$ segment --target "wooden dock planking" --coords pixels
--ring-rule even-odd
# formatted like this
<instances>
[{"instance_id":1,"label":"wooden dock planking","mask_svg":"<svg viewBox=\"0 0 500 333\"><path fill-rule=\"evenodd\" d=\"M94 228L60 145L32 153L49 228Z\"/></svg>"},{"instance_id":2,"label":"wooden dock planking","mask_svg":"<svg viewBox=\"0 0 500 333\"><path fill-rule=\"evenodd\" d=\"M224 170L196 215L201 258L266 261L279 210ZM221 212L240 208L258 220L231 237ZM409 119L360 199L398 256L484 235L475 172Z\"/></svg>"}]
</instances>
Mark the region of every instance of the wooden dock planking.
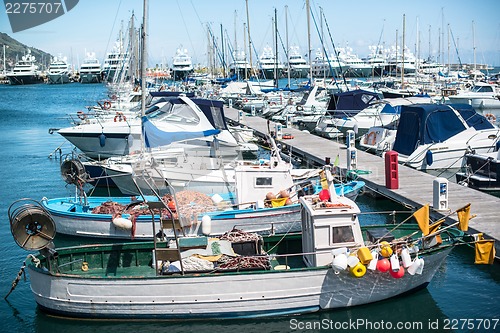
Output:
<instances>
[{"instance_id":1,"label":"wooden dock planking","mask_svg":"<svg viewBox=\"0 0 500 333\"><path fill-rule=\"evenodd\" d=\"M385 187L385 162L383 158L357 149L357 162L358 170L370 171L370 173L359 175L359 179L363 180L368 188L385 196L401 204L418 208L427 203L431 203L431 219L436 220L460 208L471 202L471 214L478 215L469 222L469 234L483 233L485 237L495 239L495 246L498 260L500 253L500 234L499 219L497 209L500 205L500 198L472 189L459 185L449 180L448 185L448 211L441 212L432 209L433 197L433 181L437 178L432 175L398 164L399 178L399 188L392 190ZM338 154L339 157L339 167L345 167L347 158L344 138L338 141L327 139L292 128L283 128L282 133L289 133L295 138L291 139L277 140L280 144L288 147L293 153L313 162L323 164L327 156L333 164ZM268 126L272 132L275 128L275 123L262 118L244 113L242 124L254 130L258 136L263 136L268 133ZM232 108L225 108L225 114L229 121L237 124L239 110ZM447 218L447 224L457 222L457 215L454 214Z\"/></svg>"}]
</instances>

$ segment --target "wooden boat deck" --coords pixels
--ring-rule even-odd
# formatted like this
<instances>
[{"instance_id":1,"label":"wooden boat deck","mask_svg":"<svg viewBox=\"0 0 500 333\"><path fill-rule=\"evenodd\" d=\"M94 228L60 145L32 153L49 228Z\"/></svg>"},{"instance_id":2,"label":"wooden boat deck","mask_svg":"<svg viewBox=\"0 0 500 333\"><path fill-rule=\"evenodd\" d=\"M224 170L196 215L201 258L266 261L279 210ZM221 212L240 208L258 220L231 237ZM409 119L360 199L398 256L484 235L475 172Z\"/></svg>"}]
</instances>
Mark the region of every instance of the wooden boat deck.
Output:
<instances>
[{"instance_id":1,"label":"wooden boat deck","mask_svg":"<svg viewBox=\"0 0 500 333\"><path fill-rule=\"evenodd\" d=\"M398 168L399 174L399 189L387 189L385 185L385 163L383 158L358 149L357 156L358 170L365 170L369 173L359 175L359 179L364 181L369 189L393 200L401 204L417 208L430 202L432 209L433 195L433 183L435 176L404 166L400 164ZM500 198L470 188L464 187L449 180L448 189L448 206L453 212L471 202L471 213L478 216L469 221L469 234L482 233L487 238L496 240L495 245L498 260L500 253L500 231L497 207L500 207ZM282 145L289 148L294 155L302 156L303 160L324 164L325 158L329 157L332 164L338 154L339 158L339 167L345 167L347 158L346 147L342 138L339 142L321 137L292 128L283 128L282 133L292 134L293 139L276 140ZM244 113L241 124L253 129L258 136L263 136L268 133L268 128L274 132L275 123L262 118ZM239 110L232 108L224 108L227 120L238 125L238 116ZM438 211L431 209L431 219L436 220L446 215L451 211ZM457 222L457 214L452 214L447 220L448 225Z\"/></svg>"}]
</instances>

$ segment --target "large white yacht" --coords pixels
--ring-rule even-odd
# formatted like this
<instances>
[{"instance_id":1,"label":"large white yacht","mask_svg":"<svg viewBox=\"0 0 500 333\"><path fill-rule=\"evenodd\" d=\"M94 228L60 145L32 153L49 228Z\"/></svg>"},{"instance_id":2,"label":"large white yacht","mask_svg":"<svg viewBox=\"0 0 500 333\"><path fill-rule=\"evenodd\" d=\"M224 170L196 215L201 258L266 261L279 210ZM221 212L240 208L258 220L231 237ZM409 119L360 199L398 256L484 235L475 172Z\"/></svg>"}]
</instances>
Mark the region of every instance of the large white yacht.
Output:
<instances>
[{"instance_id":1,"label":"large white yacht","mask_svg":"<svg viewBox=\"0 0 500 333\"><path fill-rule=\"evenodd\" d=\"M35 57L31 54L31 50L28 49L26 55L22 56L21 60L17 62L15 66L11 72L7 73L7 77L11 85L19 85L39 83L43 82L43 79L36 63Z\"/></svg>"},{"instance_id":2,"label":"large white yacht","mask_svg":"<svg viewBox=\"0 0 500 333\"><path fill-rule=\"evenodd\" d=\"M101 73L101 65L99 61L95 56L95 52L88 52L85 59L81 65L79 73L81 83L100 83L102 78Z\"/></svg>"},{"instance_id":3,"label":"large white yacht","mask_svg":"<svg viewBox=\"0 0 500 333\"><path fill-rule=\"evenodd\" d=\"M306 60L301 56L300 50L298 46L291 46L289 50L287 67L289 67L290 73L290 77L295 78L305 78L309 75L310 67Z\"/></svg>"},{"instance_id":4,"label":"large white yacht","mask_svg":"<svg viewBox=\"0 0 500 333\"><path fill-rule=\"evenodd\" d=\"M50 64L47 75L49 84L60 84L69 83L72 75L71 69L71 65L67 63L67 57L55 57Z\"/></svg>"},{"instance_id":5,"label":"large white yacht","mask_svg":"<svg viewBox=\"0 0 500 333\"><path fill-rule=\"evenodd\" d=\"M103 79L108 82L113 82L119 77L123 78L123 80L128 80L128 73L130 58L129 54L127 50L124 46L122 40L118 40L115 44L112 51L108 52L105 59L102 67Z\"/></svg>"},{"instance_id":6,"label":"large white yacht","mask_svg":"<svg viewBox=\"0 0 500 333\"><path fill-rule=\"evenodd\" d=\"M185 79L189 75L193 73L194 70L191 57L189 56L188 51L182 47L178 48L172 62L172 73L174 81L181 80Z\"/></svg>"},{"instance_id":7,"label":"large white yacht","mask_svg":"<svg viewBox=\"0 0 500 333\"><path fill-rule=\"evenodd\" d=\"M311 63L311 69L313 77L338 77L340 76L349 69L348 65L341 61L339 61L335 55L331 55L327 57L321 50L317 50L315 57Z\"/></svg>"},{"instance_id":8,"label":"large white yacht","mask_svg":"<svg viewBox=\"0 0 500 333\"><path fill-rule=\"evenodd\" d=\"M263 51L259 57L258 63L258 67L261 74L265 79L274 79L276 75L274 74L277 69L277 78L281 77L284 69L284 65L281 62L277 61L272 49L269 45L266 45L263 50Z\"/></svg>"}]
</instances>

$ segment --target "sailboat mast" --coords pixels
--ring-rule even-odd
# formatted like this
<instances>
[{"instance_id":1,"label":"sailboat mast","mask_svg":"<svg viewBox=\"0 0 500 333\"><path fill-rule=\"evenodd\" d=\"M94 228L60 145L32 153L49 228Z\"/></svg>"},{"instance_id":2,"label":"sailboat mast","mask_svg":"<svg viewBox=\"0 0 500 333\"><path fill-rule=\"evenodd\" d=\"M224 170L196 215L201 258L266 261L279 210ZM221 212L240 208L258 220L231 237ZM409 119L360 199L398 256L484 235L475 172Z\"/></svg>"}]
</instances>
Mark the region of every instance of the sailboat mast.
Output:
<instances>
[{"instance_id":1,"label":"sailboat mast","mask_svg":"<svg viewBox=\"0 0 500 333\"><path fill-rule=\"evenodd\" d=\"M275 31L274 38L275 46L274 65L274 71L275 87L278 88L278 37L277 32L278 34L277 25L277 10L275 7L274 25Z\"/></svg>"},{"instance_id":2,"label":"sailboat mast","mask_svg":"<svg viewBox=\"0 0 500 333\"><path fill-rule=\"evenodd\" d=\"M313 78L312 74L311 55L311 40L310 21L310 5L309 0L306 0L306 7L307 25L307 29L308 47L308 51L309 71L309 78L312 86Z\"/></svg>"},{"instance_id":3,"label":"sailboat mast","mask_svg":"<svg viewBox=\"0 0 500 333\"><path fill-rule=\"evenodd\" d=\"M249 17L248 4L248 0L246 0L246 7L247 25L248 38L249 46L249 56L250 70L252 74L253 69L252 56L252 42L250 32L250 24ZM251 74L249 75L251 76Z\"/></svg>"},{"instance_id":4,"label":"sailboat mast","mask_svg":"<svg viewBox=\"0 0 500 333\"><path fill-rule=\"evenodd\" d=\"M288 80L288 87L290 87L290 69L291 71L290 64L290 52L289 45L288 26L288 5L286 5L285 8L285 14L286 40L286 48L287 66L287 70L288 76L287 74Z\"/></svg>"},{"instance_id":5,"label":"sailboat mast","mask_svg":"<svg viewBox=\"0 0 500 333\"><path fill-rule=\"evenodd\" d=\"M472 34L473 42L473 54L474 68L474 72L476 69L476 53L475 36L475 30L474 21L473 19L472 24L473 36Z\"/></svg>"},{"instance_id":6,"label":"sailboat mast","mask_svg":"<svg viewBox=\"0 0 500 333\"><path fill-rule=\"evenodd\" d=\"M401 82L403 88L404 86L404 76L405 52L405 14L403 14L403 28L402 47L402 61L401 78Z\"/></svg>"},{"instance_id":7,"label":"sailboat mast","mask_svg":"<svg viewBox=\"0 0 500 333\"><path fill-rule=\"evenodd\" d=\"M143 10L142 36L141 63L140 73L141 75L141 115L143 116L145 115L146 99L146 78L147 56L146 52L147 42L147 27L148 5L148 1L144 0L143 5L144 9Z\"/></svg>"}]
</instances>

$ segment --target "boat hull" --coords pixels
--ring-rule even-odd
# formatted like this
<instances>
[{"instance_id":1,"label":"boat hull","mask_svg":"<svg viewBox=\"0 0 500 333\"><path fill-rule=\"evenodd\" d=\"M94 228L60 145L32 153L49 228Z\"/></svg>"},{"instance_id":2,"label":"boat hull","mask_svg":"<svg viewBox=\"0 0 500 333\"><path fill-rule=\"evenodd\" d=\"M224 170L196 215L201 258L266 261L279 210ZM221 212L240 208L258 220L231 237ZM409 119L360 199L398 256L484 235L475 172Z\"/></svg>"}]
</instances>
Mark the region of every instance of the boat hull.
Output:
<instances>
[{"instance_id":1,"label":"boat hull","mask_svg":"<svg viewBox=\"0 0 500 333\"><path fill-rule=\"evenodd\" d=\"M70 236L88 237L114 239L124 239L149 240L153 239L152 215L141 215L137 217L135 232L132 236L131 230L121 229L113 224L113 216L109 214L91 214L92 209L107 201L111 201L125 205L132 203L131 198L119 197L114 198L90 197L88 201L89 208L85 208L72 198L60 198L41 201L42 205L51 215L54 220L58 233ZM211 228L210 235L221 235L235 227L250 232L255 232L264 234L296 232L301 230L301 209L299 204L291 205L273 208L229 210L217 211L207 213L211 218ZM341 187L336 188L338 194L343 194L348 198L354 201L364 187L364 182L357 182L346 185L344 191ZM199 216L196 220L184 220L184 233L188 235L202 235L201 225L203 217ZM159 216L155 216L155 230L158 231L160 227L160 221ZM174 233L172 229L164 230L166 237L173 237ZM123 213L123 217L129 219L130 215ZM149 196L148 200L156 201L158 200Z\"/></svg>"},{"instance_id":2,"label":"boat hull","mask_svg":"<svg viewBox=\"0 0 500 333\"><path fill-rule=\"evenodd\" d=\"M51 84L62 84L69 83L70 81L69 75L67 74L49 74L48 77L48 83Z\"/></svg>"},{"instance_id":3,"label":"boat hull","mask_svg":"<svg viewBox=\"0 0 500 333\"><path fill-rule=\"evenodd\" d=\"M7 75L8 80L11 85L20 85L33 84L42 83L43 79L38 75L31 74L29 75Z\"/></svg>"},{"instance_id":4,"label":"boat hull","mask_svg":"<svg viewBox=\"0 0 500 333\"><path fill-rule=\"evenodd\" d=\"M36 268L32 265L28 266L32 292L40 308L50 313L72 317L146 319L152 318L177 319L212 318L216 319L247 318L314 312L326 309L343 308L376 302L407 293L426 286L444 261L452 247L448 247L431 253L425 256L425 267L421 275L405 274L401 279L394 279L390 274L370 270L361 278L355 278L347 271L342 271L337 274L329 267L301 268L282 271L276 270L187 275L149 276L145 275L122 277L117 277L117 271L106 271L102 277L79 276L79 273L68 275L63 273L53 274L41 268Z\"/></svg>"},{"instance_id":5,"label":"boat hull","mask_svg":"<svg viewBox=\"0 0 500 333\"><path fill-rule=\"evenodd\" d=\"M101 81L101 74L99 73L88 73L84 74L80 73L80 83L86 84L91 83L100 83Z\"/></svg>"}]
</instances>

